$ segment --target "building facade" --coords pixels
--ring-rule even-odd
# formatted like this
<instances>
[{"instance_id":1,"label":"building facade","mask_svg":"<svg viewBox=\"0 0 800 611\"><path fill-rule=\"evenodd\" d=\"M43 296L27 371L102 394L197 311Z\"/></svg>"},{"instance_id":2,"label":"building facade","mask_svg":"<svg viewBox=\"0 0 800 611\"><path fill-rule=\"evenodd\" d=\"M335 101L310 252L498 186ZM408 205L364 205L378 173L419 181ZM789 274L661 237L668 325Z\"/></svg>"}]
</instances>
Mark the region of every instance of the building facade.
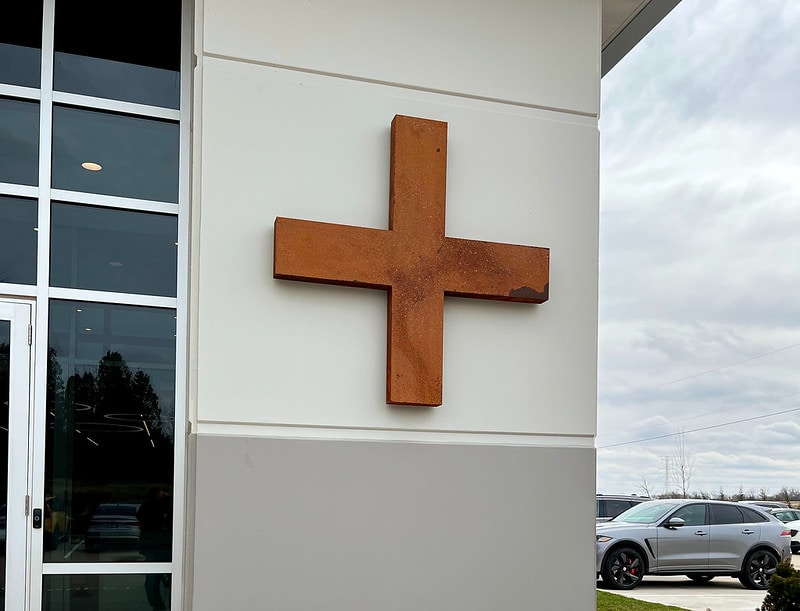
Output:
<instances>
[{"instance_id":1,"label":"building facade","mask_svg":"<svg viewBox=\"0 0 800 611\"><path fill-rule=\"evenodd\" d=\"M44 0L22 3L0 27L0 402L2 406L2 608L11 610L268 609L589 609L594 605L593 522L598 253L598 130L601 47L613 41L600 27L610 13L595 0L486 3L294 2L230 0L88 3ZM440 382L435 400L391 400L393 326L408 320L388 306L398 289L359 281L295 282L276 271L276 217L364 228L370 236L387 234L399 182L392 128L396 116L440 129L436 146L443 151L440 221L445 236L462 244L499 243L548 249L547 298L520 304L447 288L437 296L443 315L421 328L441 326L441 335L409 343L410 372L420 374L418 352L435 352ZM388 275L425 277L455 265L420 256ZM617 2L611 33L623 32L648 3ZM317 247L301 241L292 248L314 254ZM421 230L433 221L411 215Z\"/></svg>"}]
</instances>

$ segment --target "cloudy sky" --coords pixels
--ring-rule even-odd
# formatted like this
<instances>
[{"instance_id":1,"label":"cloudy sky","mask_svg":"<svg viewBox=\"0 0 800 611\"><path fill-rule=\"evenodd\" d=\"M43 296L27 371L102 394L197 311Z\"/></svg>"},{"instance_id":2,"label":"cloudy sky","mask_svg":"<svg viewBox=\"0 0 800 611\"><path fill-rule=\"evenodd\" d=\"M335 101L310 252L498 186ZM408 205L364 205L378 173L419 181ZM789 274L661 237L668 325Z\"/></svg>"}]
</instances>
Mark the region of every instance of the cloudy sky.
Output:
<instances>
[{"instance_id":1,"label":"cloudy sky","mask_svg":"<svg viewBox=\"0 0 800 611\"><path fill-rule=\"evenodd\" d=\"M800 2L787 0L684 0L602 80L600 306L597 492L642 494L644 481L652 494L663 493L668 470L674 476L678 441L683 438L687 463L693 464L689 490L729 494L765 491L775 495L783 486L800 488Z\"/></svg>"}]
</instances>

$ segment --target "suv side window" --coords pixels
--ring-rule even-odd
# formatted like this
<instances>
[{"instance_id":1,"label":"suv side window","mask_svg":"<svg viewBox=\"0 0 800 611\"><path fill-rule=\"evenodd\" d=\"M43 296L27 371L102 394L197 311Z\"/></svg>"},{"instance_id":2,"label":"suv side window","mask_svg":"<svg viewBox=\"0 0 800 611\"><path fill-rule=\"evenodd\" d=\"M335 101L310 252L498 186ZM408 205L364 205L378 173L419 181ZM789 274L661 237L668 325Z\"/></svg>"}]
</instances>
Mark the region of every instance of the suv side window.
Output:
<instances>
[{"instance_id":1,"label":"suv side window","mask_svg":"<svg viewBox=\"0 0 800 611\"><path fill-rule=\"evenodd\" d=\"M739 508L744 514L745 522L763 522L768 521L768 517L764 516L758 512L751 509L744 507Z\"/></svg>"},{"instance_id":2,"label":"suv side window","mask_svg":"<svg viewBox=\"0 0 800 611\"><path fill-rule=\"evenodd\" d=\"M605 499L605 512L604 516L611 517L615 517L632 506L630 501L614 499Z\"/></svg>"},{"instance_id":3,"label":"suv side window","mask_svg":"<svg viewBox=\"0 0 800 611\"><path fill-rule=\"evenodd\" d=\"M685 523L685 526L698 526L707 524L706 515L706 504L702 503L698 503L696 504L692 504L682 507L669 517L678 517L683 519Z\"/></svg>"},{"instance_id":4,"label":"suv side window","mask_svg":"<svg viewBox=\"0 0 800 611\"><path fill-rule=\"evenodd\" d=\"M754 514L756 513L744 508L740 508L732 506L722 505L711 505L711 524L736 524L746 521L750 522L754 521L751 517L746 514L749 512Z\"/></svg>"}]
</instances>

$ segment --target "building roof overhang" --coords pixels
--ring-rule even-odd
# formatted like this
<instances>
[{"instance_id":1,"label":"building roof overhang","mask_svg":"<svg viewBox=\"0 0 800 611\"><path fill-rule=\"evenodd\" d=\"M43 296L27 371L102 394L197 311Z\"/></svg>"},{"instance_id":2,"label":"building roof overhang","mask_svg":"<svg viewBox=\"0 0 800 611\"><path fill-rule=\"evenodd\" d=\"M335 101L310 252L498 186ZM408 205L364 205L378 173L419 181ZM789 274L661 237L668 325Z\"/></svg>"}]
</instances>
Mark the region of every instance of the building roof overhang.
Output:
<instances>
[{"instance_id":1,"label":"building roof overhang","mask_svg":"<svg viewBox=\"0 0 800 611\"><path fill-rule=\"evenodd\" d=\"M681 0L602 0L602 38L601 77L605 75L669 13Z\"/></svg>"}]
</instances>

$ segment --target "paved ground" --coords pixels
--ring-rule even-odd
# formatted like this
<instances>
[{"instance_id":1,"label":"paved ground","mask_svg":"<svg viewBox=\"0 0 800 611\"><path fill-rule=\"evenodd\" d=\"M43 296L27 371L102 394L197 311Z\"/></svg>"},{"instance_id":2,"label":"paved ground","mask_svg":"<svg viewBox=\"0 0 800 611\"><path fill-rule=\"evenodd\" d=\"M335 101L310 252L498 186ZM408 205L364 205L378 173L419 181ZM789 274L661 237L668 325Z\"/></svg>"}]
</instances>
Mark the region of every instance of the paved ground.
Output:
<instances>
[{"instance_id":1,"label":"paved ground","mask_svg":"<svg viewBox=\"0 0 800 611\"><path fill-rule=\"evenodd\" d=\"M764 599L766 592L749 590L743 587L737 579L728 577L717 577L707 585L698 585L684 577L667 577L645 576L641 585L633 591L625 592L615 590L612 592L645 601L680 607L692 611L757 611ZM792 562L795 568L800 569L800 555L793 555ZM597 587L602 587L600 580Z\"/></svg>"}]
</instances>

